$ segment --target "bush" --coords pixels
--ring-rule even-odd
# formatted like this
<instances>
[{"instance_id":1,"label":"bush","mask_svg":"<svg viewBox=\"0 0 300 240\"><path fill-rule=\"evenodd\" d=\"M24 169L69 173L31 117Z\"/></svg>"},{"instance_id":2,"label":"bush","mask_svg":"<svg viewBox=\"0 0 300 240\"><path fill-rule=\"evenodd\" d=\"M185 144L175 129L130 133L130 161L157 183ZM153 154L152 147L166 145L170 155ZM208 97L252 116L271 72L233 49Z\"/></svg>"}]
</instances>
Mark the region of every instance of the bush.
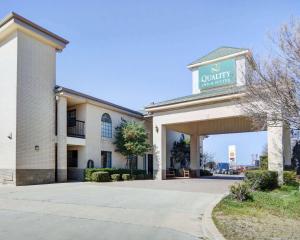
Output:
<instances>
[{"instance_id":1,"label":"bush","mask_svg":"<svg viewBox=\"0 0 300 240\"><path fill-rule=\"evenodd\" d=\"M145 179L145 175L143 174L138 174L136 177L137 180L144 180Z\"/></svg>"},{"instance_id":2,"label":"bush","mask_svg":"<svg viewBox=\"0 0 300 240\"><path fill-rule=\"evenodd\" d=\"M92 181L99 182L108 182L110 181L110 177L108 173L107 172L103 172L99 171L101 172L96 172L92 173Z\"/></svg>"},{"instance_id":3,"label":"bush","mask_svg":"<svg viewBox=\"0 0 300 240\"><path fill-rule=\"evenodd\" d=\"M260 156L260 169L263 170L268 170L268 156Z\"/></svg>"},{"instance_id":4,"label":"bush","mask_svg":"<svg viewBox=\"0 0 300 240\"><path fill-rule=\"evenodd\" d=\"M294 167L290 165L284 165L284 171L295 171L295 167Z\"/></svg>"},{"instance_id":5,"label":"bush","mask_svg":"<svg viewBox=\"0 0 300 240\"><path fill-rule=\"evenodd\" d=\"M112 181L120 181L121 179L121 175L119 174L113 174L109 177L111 177Z\"/></svg>"},{"instance_id":6,"label":"bush","mask_svg":"<svg viewBox=\"0 0 300 240\"><path fill-rule=\"evenodd\" d=\"M263 191L268 190L272 190L278 187L278 176L277 172L273 171L261 170L250 170L245 172L245 179L252 189L257 190L261 190Z\"/></svg>"},{"instance_id":7,"label":"bush","mask_svg":"<svg viewBox=\"0 0 300 240\"><path fill-rule=\"evenodd\" d=\"M130 174L122 174L122 179L125 181L131 180Z\"/></svg>"},{"instance_id":8,"label":"bush","mask_svg":"<svg viewBox=\"0 0 300 240\"><path fill-rule=\"evenodd\" d=\"M131 174L131 180L136 180L137 179L137 175L133 174L132 176Z\"/></svg>"},{"instance_id":9,"label":"bush","mask_svg":"<svg viewBox=\"0 0 300 240\"><path fill-rule=\"evenodd\" d=\"M85 181L92 181L91 177L94 172L100 172L98 171L104 172L108 172L110 176L113 174L121 174L119 175L126 174L130 174L131 172L131 170L129 169L124 169L106 168L87 168L84 173L85 177ZM138 174L146 174L146 171L144 170L133 170L133 174L137 175Z\"/></svg>"},{"instance_id":10,"label":"bush","mask_svg":"<svg viewBox=\"0 0 300 240\"><path fill-rule=\"evenodd\" d=\"M283 180L285 185L288 185L297 186L298 184L296 176L296 172L292 171L284 171L283 174Z\"/></svg>"},{"instance_id":11,"label":"bush","mask_svg":"<svg viewBox=\"0 0 300 240\"><path fill-rule=\"evenodd\" d=\"M244 182L240 182L242 183L237 183L231 186L230 188L230 192L233 197L239 201L243 201L247 200L251 198L251 189L248 183Z\"/></svg>"},{"instance_id":12,"label":"bush","mask_svg":"<svg viewBox=\"0 0 300 240\"><path fill-rule=\"evenodd\" d=\"M154 179L153 178L153 175L151 174L146 174L145 177L145 179L150 180Z\"/></svg>"},{"instance_id":13,"label":"bush","mask_svg":"<svg viewBox=\"0 0 300 240\"><path fill-rule=\"evenodd\" d=\"M212 176L213 175L210 171L206 170L200 169L200 176Z\"/></svg>"}]
</instances>

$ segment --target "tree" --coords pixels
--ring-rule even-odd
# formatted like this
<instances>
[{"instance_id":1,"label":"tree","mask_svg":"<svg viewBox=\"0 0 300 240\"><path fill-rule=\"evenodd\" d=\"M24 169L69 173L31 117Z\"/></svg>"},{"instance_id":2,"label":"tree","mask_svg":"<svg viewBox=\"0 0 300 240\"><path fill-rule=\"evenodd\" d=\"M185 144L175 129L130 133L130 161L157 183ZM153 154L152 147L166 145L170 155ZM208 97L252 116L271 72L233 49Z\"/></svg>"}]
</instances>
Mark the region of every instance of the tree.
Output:
<instances>
[{"instance_id":1,"label":"tree","mask_svg":"<svg viewBox=\"0 0 300 240\"><path fill-rule=\"evenodd\" d=\"M254 121L255 125L262 127L266 126L266 124L283 122L292 128L299 129L300 125L300 103L299 98L300 76L300 22L297 20L291 20L290 24L284 24L277 33L271 37L271 50L270 54L266 60L260 61L251 57L248 58L248 70L246 76L247 91L245 97L243 98L242 105L245 111Z\"/></svg>"},{"instance_id":2,"label":"tree","mask_svg":"<svg viewBox=\"0 0 300 240\"><path fill-rule=\"evenodd\" d=\"M200 161L201 161L200 165L203 166L205 167L203 168L207 168L211 169L215 168L216 164L215 160L214 159L214 155L212 153L204 152L204 153L200 155Z\"/></svg>"},{"instance_id":3,"label":"tree","mask_svg":"<svg viewBox=\"0 0 300 240\"><path fill-rule=\"evenodd\" d=\"M208 161L207 163L206 161L205 168L211 169L211 170L216 168L216 162L214 161Z\"/></svg>"},{"instance_id":4,"label":"tree","mask_svg":"<svg viewBox=\"0 0 300 240\"><path fill-rule=\"evenodd\" d=\"M172 161L174 161L171 165L175 162L178 163L180 163L181 167L188 167L190 160L190 145L189 143L185 138L183 133L180 137L179 141L174 141L173 146L171 150L171 153Z\"/></svg>"},{"instance_id":5,"label":"tree","mask_svg":"<svg viewBox=\"0 0 300 240\"><path fill-rule=\"evenodd\" d=\"M149 151L151 146L148 142L148 134L145 129L144 126L133 121L127 121L123 119L121 119L121 121L120 125L115 128L115 140L114 144L116 145L116 151L119 152L127 158L127 161L132 161L132 156L142 156L148 151ZM131 175L133 172L132 163L130 163Z\"/></svg>"},{"instance_id":6,"label":"tree","mask_svg":"<svg viewBox=\"0 0 300 240\"><path fill-rule=\"evenodd\" d=\"M260 169L263 170L268 170L268 156L264 155L261 155L260 158Z\"/></svg>"},{"instance_id":7,"label":"tree","mask_svg":"<svg viewBox=\"0 0 300 240\"><path fill-rule=\"evenodd\" d=\"M292 159L292 166L295 170L296 168L297 175L300 175L300 141L297 141L294 147L293 146Z\"/></svg>"},{"instance_id":8,"label":"tree","mask_svg":"<svg viewBox=\"0 0 300 240\"><path fill-rule=\"evenodd\" d=\"M260 169L264 170L268 170L268 146L269 145L265 144L261 153L260 158Z\"/></svg>"}]
</instances>

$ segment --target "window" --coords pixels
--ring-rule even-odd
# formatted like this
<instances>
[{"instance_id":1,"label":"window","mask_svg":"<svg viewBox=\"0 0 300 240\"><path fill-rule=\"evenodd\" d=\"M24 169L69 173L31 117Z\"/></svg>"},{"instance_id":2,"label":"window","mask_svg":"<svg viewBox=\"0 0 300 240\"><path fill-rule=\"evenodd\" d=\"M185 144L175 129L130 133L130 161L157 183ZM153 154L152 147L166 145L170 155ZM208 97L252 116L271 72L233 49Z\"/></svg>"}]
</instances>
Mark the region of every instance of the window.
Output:
<instances>
[{"instance_id":1,"label":"window","mask_svg":"<svg viewBox=\"0 0 300 240\"><path fill-rule=\"evenodd\" d=\"M101 151L101 164L102 168L111 168L112 166L112 152L108 151Z\"/></svg>"},{"instance_id":2,"label":"window","mask_svg":"<svg viewBox=\"0 0 300 240\"><path fill-rule=\"evenodd\" d=\"M148 169L148 174L154 175L153 174L153 155L152 154L148 154L148 162L147 166L148 164L147 169L148 167L147 171Z\"/></svg>"},{"instance_id":3,"label":"window","mask_svg":"<svg viewBox=\"0 0 300 240\"><path fill-rule=\"evenodd\" d=\"M67 125L68 127L72 127L76 126L76 109L71 110L67 111Z\"/></svg>"},{"instance_id":4,"label":"window","mask_svg":"<svg viewBox=\"0 0 300 240\"><path fill-rule=\"evenodd\" d=\"M78 151L76 150L68 150L67 153L67 166L69 167L73 167L77 168L78 166Z\"/></svg>"},{"instance_id":5,"label":"window","mask_svg":"<svg viewBox=\"0 0 300 240\"><path fill-rule=\"evenodd\" d=\"M112 138L112 123L110 115L106 113L105 112L102 116L101 121L101 136L104 138Z\"/></svg>"},{"instance_id":6,"label":"window","mask_svg":"<svg viewBox=\"0 0 300 240\"><path fill-rule=\"evenodd\" d=\"M146 153L143 157L143 169L146 170L147 170L147 157Z\"/></svg>"}]
</instances>

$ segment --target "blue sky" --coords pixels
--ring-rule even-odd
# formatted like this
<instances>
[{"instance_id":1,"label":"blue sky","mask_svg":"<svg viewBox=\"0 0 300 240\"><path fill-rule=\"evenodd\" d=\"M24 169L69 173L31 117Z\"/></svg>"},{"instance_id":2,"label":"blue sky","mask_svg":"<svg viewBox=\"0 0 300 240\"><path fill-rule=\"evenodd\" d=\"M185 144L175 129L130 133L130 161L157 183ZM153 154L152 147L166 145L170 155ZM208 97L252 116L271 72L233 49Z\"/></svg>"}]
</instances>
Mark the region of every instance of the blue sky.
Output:
<instances>
[{"instance_id":1,"label":"blue sky","mask_svg":"<svg viewBox=\"0 0 300 240\"><path fill-rule=\"evenodd\" d=\"M204 151L214 156L214 159L219 162L228 162L228 145L236 145L236 156L237 164L251 164L252 160L252 154L260 154L262 151L267 141L267 132L254 132L250 133L240 133L232 134L212 135L204 140Z\"/></svg>"},{"instance_id":2,"label":"blue sky","mask_svg":"<svg viewBox=\"0 0 300 240\"><path fill-rule=\"evenodd\" d=\"M253 50L254 54L264 55L269 44L266 36L268 32L276 31L281 23L287 22L291 16L300 16L300 1L294 0L279 1L274 0L256 1L237 1L161 0L117 0L113 1L91 0L81 1L41 0L0 0L0 17L4 16L9 12L14 11L69 40L70 44L57 58L57 83L64 86L134 109L141 109L149 103L190 94L192 86L191 81L191 74L186 67L187 64L219 46L247 47ZM207 140L206 147L207 151L216 152L216 158L225 158L223 151L214 148L213 139L227 149L228 142L236 142L240 157L243 162L250 158L249 153L249 144L254 146L251 152L260 152L266 140L265 134L253 135L238 135L214 136ZM251 137L251 142L247 141Z\"/></svg>"}]
</instances>

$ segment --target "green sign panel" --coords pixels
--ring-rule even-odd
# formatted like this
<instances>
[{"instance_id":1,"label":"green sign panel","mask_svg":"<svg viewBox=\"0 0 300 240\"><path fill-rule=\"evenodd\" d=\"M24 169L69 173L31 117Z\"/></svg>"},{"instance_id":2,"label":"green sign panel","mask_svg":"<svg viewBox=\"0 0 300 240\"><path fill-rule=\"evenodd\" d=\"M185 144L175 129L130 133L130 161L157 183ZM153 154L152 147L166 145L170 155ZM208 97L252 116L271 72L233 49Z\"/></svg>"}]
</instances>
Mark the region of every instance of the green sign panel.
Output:
<instances>
[{"instance_id":1,"label":"green sign panel","mask_svg":"<svg viewBox=\"0 0 300 240\"><path fill-rule=\"evenodd\" d=\"M199 89L206 89L218 87L228 85L235 84L236 82L236 63L234 59L228 59L230 60L226 60L219 62L207 65L204 65L199 67Z\"/></svg>"}]
</instances>

